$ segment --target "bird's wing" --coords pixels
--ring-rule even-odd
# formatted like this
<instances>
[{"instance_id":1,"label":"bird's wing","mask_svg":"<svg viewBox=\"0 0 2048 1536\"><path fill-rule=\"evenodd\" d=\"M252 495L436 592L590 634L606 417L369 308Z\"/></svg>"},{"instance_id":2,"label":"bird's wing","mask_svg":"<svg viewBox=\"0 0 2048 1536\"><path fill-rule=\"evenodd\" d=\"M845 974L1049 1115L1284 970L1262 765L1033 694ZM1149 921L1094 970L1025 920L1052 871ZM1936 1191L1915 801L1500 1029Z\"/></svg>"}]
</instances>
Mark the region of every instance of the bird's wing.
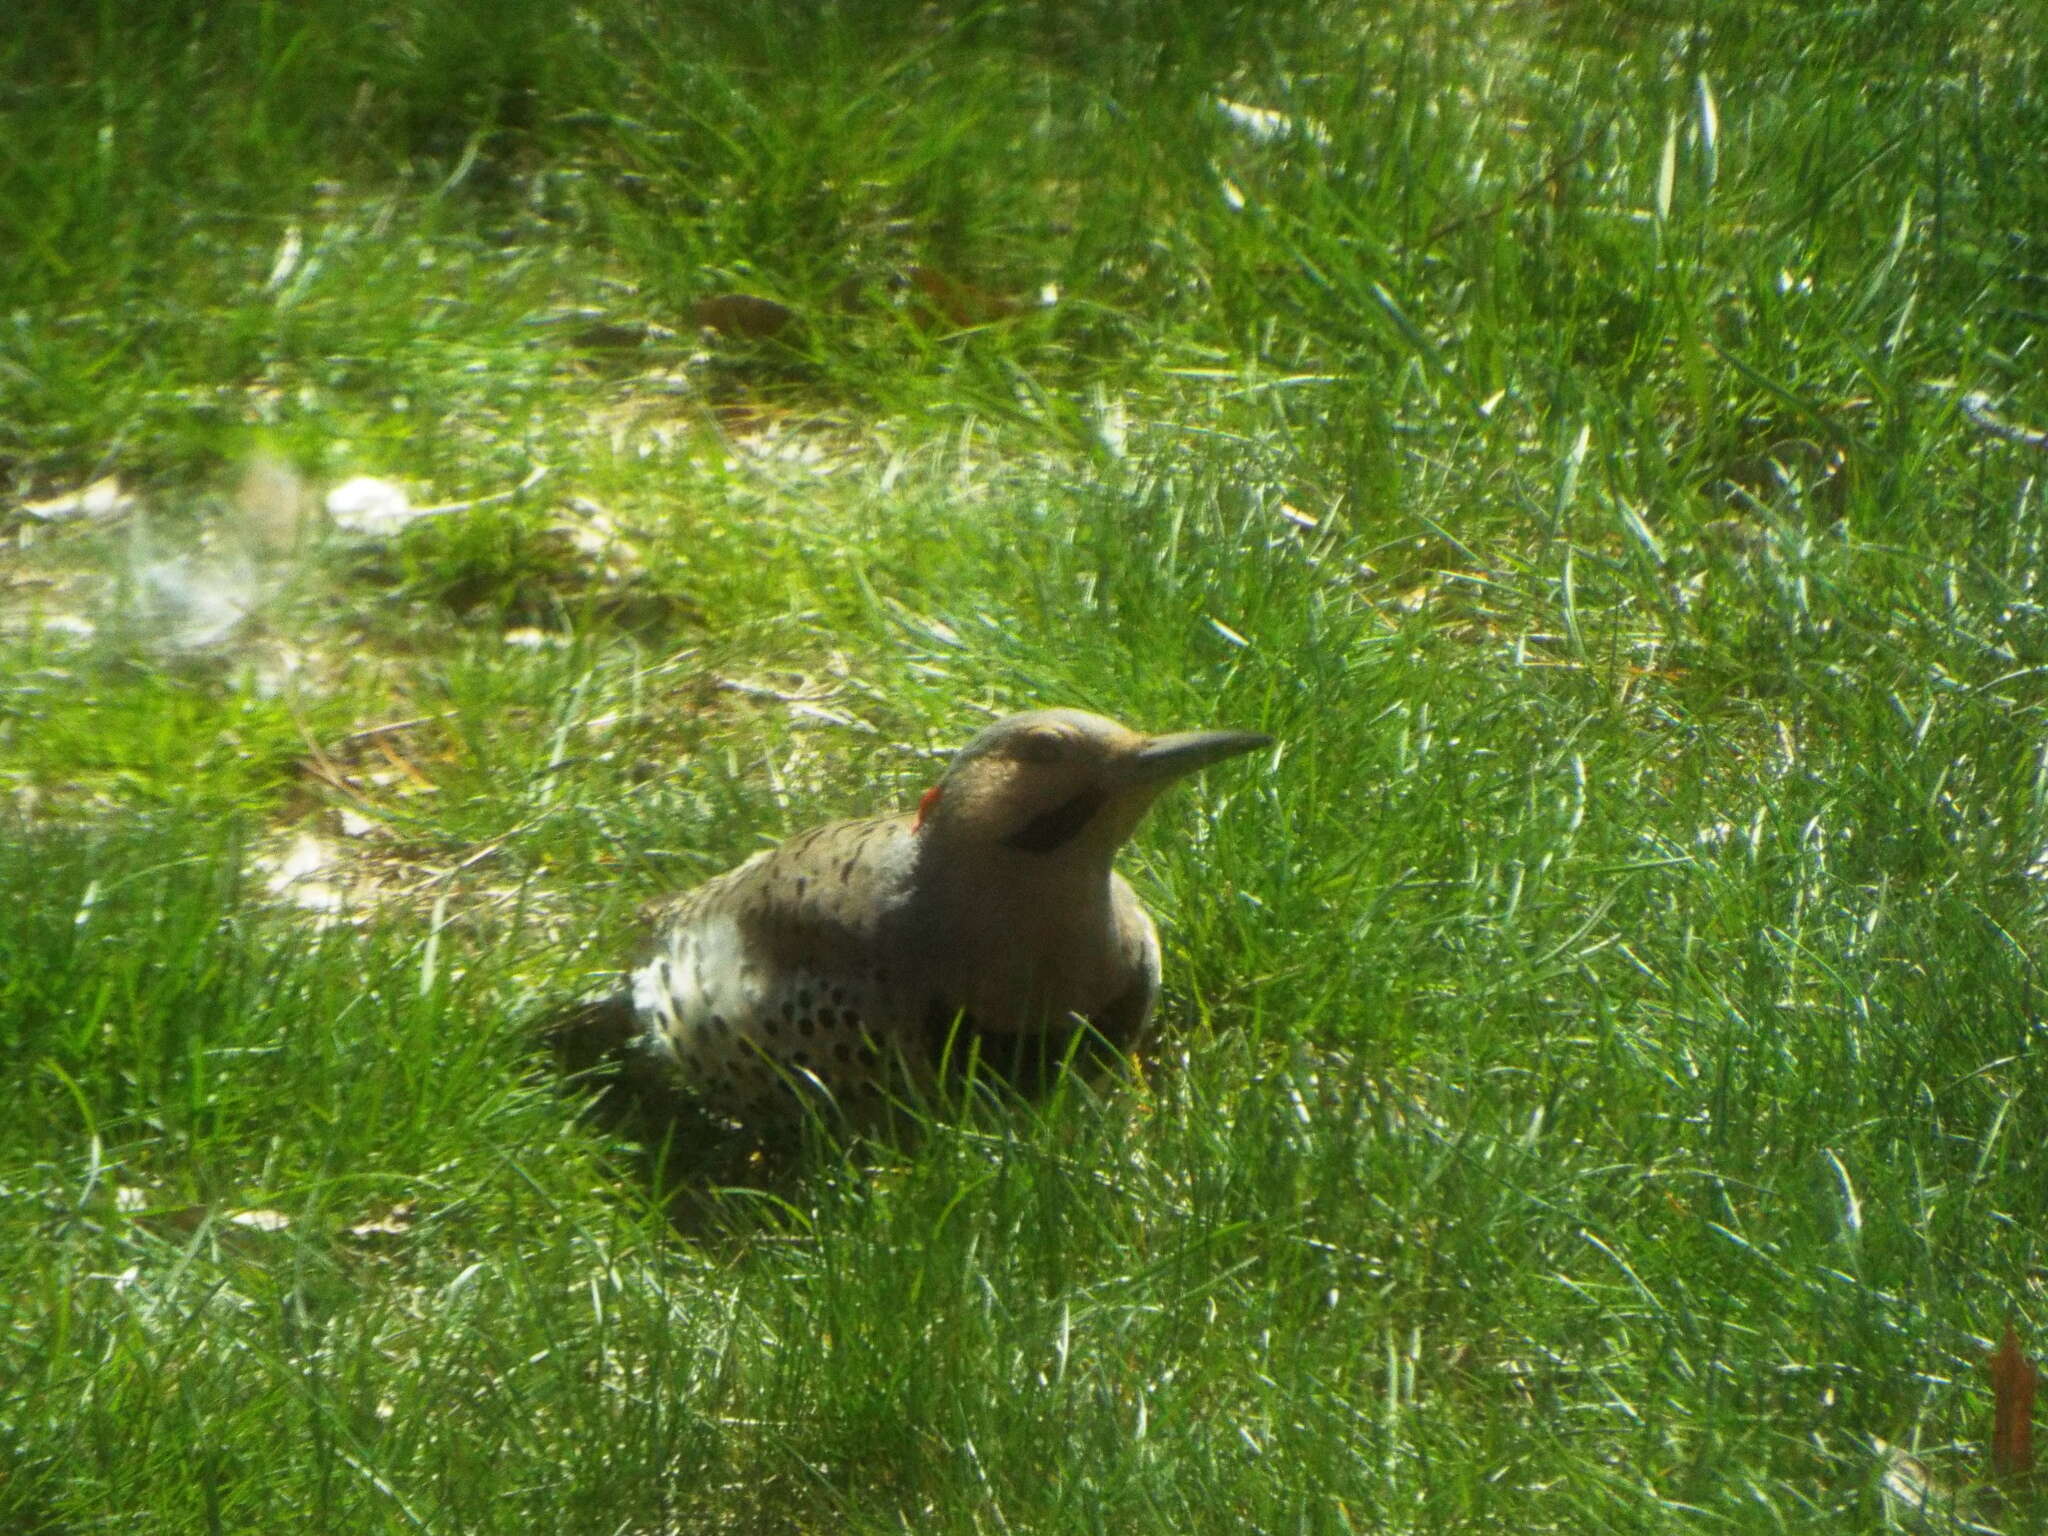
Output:
<instances>
[{"instance_id":1,"label":"bird's wing","mask_svg":"<svg viewBox=\"0 0 2048 1536\"><path fill-rule=\"evenodd\" d=\"M903 817L831 824L810 830L653 909L653 932L633 972L633 990L642 1017L655 1031L684 1032L715 1015L733 1019L748 1017L793 977L859 974L873 967L876 931L889 911L910 825Z\"/></svg>"},{"instance_id":2,"label":"bird's wing","mask_svg":"<svg viewBox=\"0 0 2048 1536\"><path fill-rule=\"evenodd\" d=\"M778 948L787 942L811 950L843 938L857 942L871 932L888 895L877 886L897 865L888 855L911 834L910 818L896 816L826 824L810 829L689 890L656 900L642 910L647 934L640 957L643 962L667 947L676 932L717 915L730 915L757 941Z\"/></svg>"}]
</instances>

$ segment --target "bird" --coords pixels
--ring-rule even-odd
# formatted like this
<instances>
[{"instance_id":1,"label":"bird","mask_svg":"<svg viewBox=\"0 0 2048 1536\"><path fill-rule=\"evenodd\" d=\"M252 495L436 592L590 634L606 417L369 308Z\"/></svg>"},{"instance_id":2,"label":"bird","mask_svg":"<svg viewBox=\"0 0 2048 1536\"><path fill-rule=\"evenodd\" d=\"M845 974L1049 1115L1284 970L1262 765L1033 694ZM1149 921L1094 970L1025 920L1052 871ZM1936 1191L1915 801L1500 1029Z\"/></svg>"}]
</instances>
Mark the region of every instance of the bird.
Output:
<instances>
[{"instance_id":1,"label":"bird","mask_svg":"<svg viewBox=\"0 0 2048 1536\"><path fill-rule=\"evenodd\" d=\"M650 935L618 988L558 1015L548 1030L561 1066L592 1077L601 1066L636 1108L685 1106L728 1127L761 1131L787 1126L821 1104L858 1123L874 1120L901 1092L922 1093L961 1069L1001 1079L1025 1095L1042 1093L1072 1058L1124 1054L1144 1040L1162 986L1157 927L1113 861L1157 797L1177 779L1272 744L1264 733L1220 729L1147 734L1078 708L1048 708L998 718L962 747L912 811L816 826L648 910Z\"/></svg>"}]
</instances>

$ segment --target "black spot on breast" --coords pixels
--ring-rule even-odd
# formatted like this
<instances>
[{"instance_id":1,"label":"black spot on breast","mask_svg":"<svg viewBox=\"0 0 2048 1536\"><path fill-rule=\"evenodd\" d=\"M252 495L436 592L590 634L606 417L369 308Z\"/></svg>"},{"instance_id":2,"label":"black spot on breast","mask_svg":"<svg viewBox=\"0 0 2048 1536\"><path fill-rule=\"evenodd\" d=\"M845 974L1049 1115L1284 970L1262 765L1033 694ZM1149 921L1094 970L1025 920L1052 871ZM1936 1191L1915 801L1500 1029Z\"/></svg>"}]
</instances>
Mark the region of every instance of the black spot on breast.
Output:
<instances>
[{"instance_id":1,"label":"black spot on breast","mask_svg":"<svg viewBox=\"0 0 2048 1536\"><path fill-rule=\"evenodd\" d=\"M1049 854L1071 842L1102 807L1107 797L1103 790L1091 789L1084 791L1058 806L1034 817L1007 840L1007 846L1028 853Z\"/></svg>"}]
</instances>

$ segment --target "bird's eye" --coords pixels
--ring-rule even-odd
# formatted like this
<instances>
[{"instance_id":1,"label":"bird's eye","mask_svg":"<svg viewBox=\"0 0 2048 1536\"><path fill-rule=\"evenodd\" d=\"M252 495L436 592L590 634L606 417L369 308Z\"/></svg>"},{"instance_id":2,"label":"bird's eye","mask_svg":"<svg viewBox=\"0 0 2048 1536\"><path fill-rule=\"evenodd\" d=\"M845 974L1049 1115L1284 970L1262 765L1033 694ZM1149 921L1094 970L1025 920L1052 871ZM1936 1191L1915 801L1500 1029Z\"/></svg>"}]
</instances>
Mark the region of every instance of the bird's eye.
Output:
<instances>
[{"instance_id":1,"label":"bird's eye","mask_svg":"<svg viewBox=\"0 0 2048 1536\"><path fill-rule=\"evenodd\" d=\"M1034 764L1048 764L1059 760L1065 755L1066 745L1065 738L1053 732L1035 731L1017 737L1012 747L1012 755L1017 761Z\"/></svg>"}]
</instances>

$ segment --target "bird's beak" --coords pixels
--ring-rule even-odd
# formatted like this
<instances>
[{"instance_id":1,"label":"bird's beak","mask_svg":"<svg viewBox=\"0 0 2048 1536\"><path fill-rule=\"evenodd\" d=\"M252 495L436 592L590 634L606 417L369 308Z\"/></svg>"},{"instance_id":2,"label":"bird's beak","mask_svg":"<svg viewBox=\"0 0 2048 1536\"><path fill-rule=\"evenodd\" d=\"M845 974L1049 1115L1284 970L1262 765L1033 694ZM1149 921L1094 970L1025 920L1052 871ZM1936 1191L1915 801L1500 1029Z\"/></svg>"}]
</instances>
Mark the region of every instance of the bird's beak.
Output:
<instances>
[{"instance_id":1,"label":"bird's beak","mask_svg":"<svg viewBox=\"0 0 2048 1536\"><path fill-rule=\"evenodd\" d=\"M1164 785L1227 758L1269 746L1273 738L1261 733L1229 731L1193 731L1151 737L1122 761L1117 777L1122 785Z\"/></svg>"}]
</instances>

